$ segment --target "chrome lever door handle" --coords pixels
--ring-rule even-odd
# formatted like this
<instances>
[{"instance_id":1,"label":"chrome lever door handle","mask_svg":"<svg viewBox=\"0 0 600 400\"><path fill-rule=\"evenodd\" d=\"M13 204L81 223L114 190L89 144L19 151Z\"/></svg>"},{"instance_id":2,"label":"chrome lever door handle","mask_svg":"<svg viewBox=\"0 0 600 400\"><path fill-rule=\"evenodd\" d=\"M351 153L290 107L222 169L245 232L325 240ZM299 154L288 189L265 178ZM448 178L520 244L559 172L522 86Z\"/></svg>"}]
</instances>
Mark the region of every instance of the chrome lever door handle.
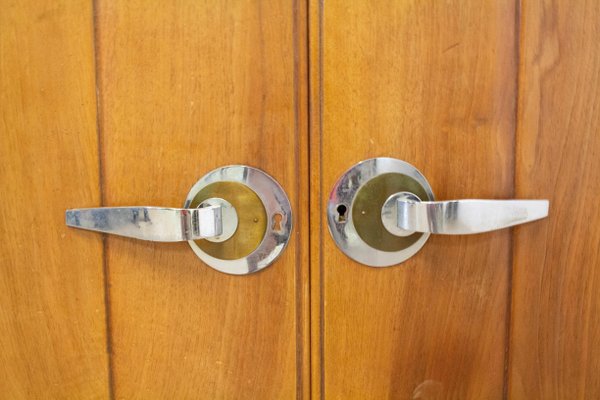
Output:
<instances>
[{"instance_id":1,"label":"chrome lever door handle","mask_svg":"<svg viewBox=\"0 0 600 400\"><path fill-rule=\"evenodd\" d=\"M151 207L111 207L74 209L66 211L66 224L71 227L84 229L149 241L172 242L216 238L223 234L223 206L230 208L227 222L233 229L228 232L228 237L222 238L226 240L231 236L237 227L237 214L228 202L227 205L217 205L191 209ZM210 199L214 201L222 199Z\"/></svg>"},{"instance_id":2,"label":"chrome lever door handle","mask_svg":"<svg viewBox=\"0 0 600 400\"><path fill-rule=\"evenodd\" d=\"M462 200L436 201L431 187L421 172L411 164L392 158L381 157L366 160L355 165L344 173L336 183L330 195L327 209L329 230L338 247L352 259L369 266L384 267L401 263L413 256L422 248L432 233L449 235L481 233L541 219L548 215L549 204L548 200Z\"/></svg>"},{"instance_id":3,"label":"chrome lever door handle","mask_svg":"<svg viewBox=\"0 0 600 400\"><path fill-rule=\"evenodd\" d=\"M243 165L234 165L219 168L208 173L193 185L182 208L142 207L110 207L70 209L66 211L66 224L72 227L143 240L163 242L187 241L196 255L211 267L225 273L241 275L258 271L272 264L284 250L291 238L292 215L290 202L282 187L271 177L261 170Z\"/></svg>"},{"instance_id":4,"label":"chrome lever door handle","mask_svg":"<svg viewBox=\"0 0 600 400\"><path fill-rule=\"evenodd\" d=\"M470 199L443 201L421 201L415 194L408 192L402 192L391 196L382 207L382 221L387 230L399 236L408 236L416 232L453 235L460 234L476 234L505 228L537 220L547 216L549 204L548 200L490 200Z\"/></svg>"}]
</instances>

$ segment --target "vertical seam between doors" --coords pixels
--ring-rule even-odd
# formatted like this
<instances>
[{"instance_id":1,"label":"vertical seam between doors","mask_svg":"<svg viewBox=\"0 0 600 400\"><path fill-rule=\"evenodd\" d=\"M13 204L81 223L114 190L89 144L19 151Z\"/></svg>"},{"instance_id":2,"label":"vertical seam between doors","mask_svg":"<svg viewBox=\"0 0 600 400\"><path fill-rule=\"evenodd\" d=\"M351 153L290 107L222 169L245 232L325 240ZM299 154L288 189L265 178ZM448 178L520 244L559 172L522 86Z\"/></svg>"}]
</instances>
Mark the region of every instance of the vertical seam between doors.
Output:
<instances>
[{"instance_id":1,"label":"vertical seam between doors","mask_svg":"<svg viewBox=\"0 0 600 400\"><path fill-rule=\"evenodd\" d=\"M515 72L514 94L515 98L513 118L513 139L512 180L512 197L514 198L516 194L517 172L517 143L519 120L520 92L520 71L521 49L521 0L515 0L514 34ZM507 307L505 349L503 393L503 398L508 400L510 389L510 375L512 331L512 311L513 303L512 299L513 293L514 261L514 228L510 228L510 232L509 249L510 247L509 260L507 298Z\"/></svg>"},{"instance_id":2,"label":"vertical seam between doors","mask_svg":"<svg viewBox=\"0 0 600 400\"><path fill-rule=\"evenodd\" d=\"M102 132L101 80L99 62L99 57L98 38L99 34L98 21L98 0L92 0L92 33L94 64L96 103L96 122L97 144L98 160L100 203L101 207L105 206L105 191L104 150ZM106 234L102 234L102 262L104 293L105 318L106 336L106 346L108 369L108 385L109 399L114 400L115 398L114 382L112 329L111 312L108 259L107 255L108 251L108 243Z\"/></svg>"},{"instance_id":3,"label":"vertical seam between doors","mask_svg":"<svg viewBox=\"0 0 600 400\"><path fill-rule=\"evenodd\" d=\"M307 96L308 122L308 163L309 210L308 215L309 267L308 272L310 325L309 323L310 349L309 354L310 398L316 397L315 392L321 394L322 383L321 344L321 266L321 249L322 245L320 225L321 215L321 168L320 149L321 145L320 128L320 113L319 86L319 54L315 52L315 46L319 46L318 39L314 41L314 34L320 35L318 28L318 14L315 19L314 11L319 13L320 7L316 1L306 0L306 50L307 58L306 62L308 87ZM311 171L317 167L315 174Z\"/></svg>"},{"instance_id":4,"label":"vertical seam between doors","mask_svg":"<svg viewBox=\"0 0 600 400\"><path fill-rule=\"evenodd\" d=\"M323 66L323 53L324 33L323 24L324 0L319 0L318 21L318 58L318 76L319 82L318 86L319 112L319 199L318 211L323 214L323 131L323 101L324 97L323 86L324 77ZM324 242L323 238L324 232L322 215L319 219L319 273L320 277L319 282L319 306L320 310L319 315L319 338L320 368L320 395L322 400L325 399L325 363L324 322L325 318L324 297L324 271L323 248Z\"/></svg>"}]
</instances>

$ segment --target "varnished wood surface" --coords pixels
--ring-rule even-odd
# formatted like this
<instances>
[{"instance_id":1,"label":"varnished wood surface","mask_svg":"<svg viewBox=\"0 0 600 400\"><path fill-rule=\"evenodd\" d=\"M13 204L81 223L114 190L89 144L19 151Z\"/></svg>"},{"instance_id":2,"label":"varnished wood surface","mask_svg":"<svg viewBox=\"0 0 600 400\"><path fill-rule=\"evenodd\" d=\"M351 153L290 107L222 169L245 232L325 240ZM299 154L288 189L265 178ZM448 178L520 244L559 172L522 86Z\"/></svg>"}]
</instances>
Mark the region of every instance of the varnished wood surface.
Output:
<instances>
[{"instance_id":1,"label":"varnished wood surface","mask_svg":"<svg viewBox=\"0 0 600 400\"><path fill-rule=\"evenodd\" d=\"M3 2L0 17L0 236L0 398L302 398L437 398L592 399L600 397L600 324L597 268L600 264L600 196L598 83L600 10L594 2L537 1L410 1L377 3L317 0L261 4L249 1L205 5L187 0L148 7L143 1L96 1L94 11L90 2ZM64 227L64 210L71 207L138 204L180 206L191 185L211 168L244 162L272 174L289 194L296 217L293 242L276 264L256 275L238 277L223 275L202 264L185 244L153 244L112 237L105 246L109 298L105 299L102 237ZM550 219L514 229L470 237L432 237L418 255L401 266L378 269L358 265L341 254L327 232L324 207L334 181L355 162L375 156L396 157L415 164L428 177L438 198L550 198ZM97 73L99 117L96 122L95 74Z\"/></svg>"},{"instance_id":2,"label":"varnished wood surface","mask_svg":"<svg viewBox=\"0 0 600 400\"><path fill-rule=\"evenodd\" d=\"M308 82L309 114L309 155L310 169L308 174L310 193L309 227L310 233L309 244L310 250L310 390L312 399L322 399L322 363L323 357L321 316L323 307L322 294L322 235L324 231L322 224L324 219L323 198L324 192L321 177L321 145L322 103L320 99L321 95L322 49L322 9L318 1L308 1L308 64L309 78Z\"/></svg>"},{"instance_id":3,"label":"varnished wood surface","mask_svg":"<svg viewBox=\"0 0 600 400\"><path fill-rule=\"evenodd\" d=\"M64 223L64 209L85 205L98 205L100 198L96 128L92 13L90 1L47 1L0 1L0 346L0 398L7 399L99 399L108 398L108 358L106 350L105 311L101 238L96 234L68 229Z\"/></svg>"},{"instance_id":4,"label":"varnished wood surface","mask_svg":"<svg viewBox=\"0 0 600 400\"><path fill-rule=\"evenodd\" d=\"M521 25L520 84L516 170L516 196L550 198L550 217L543 221L514 229L513 316L511 335L509 382L510 397L516 399L600 399L600 96L600 6L596 1L540 1L523 1Z\"/></svg>"},{"instance_id":5,"label":"varnished wood surface","mask_svg":"<svg viewBox=\"0 0 600 400\"><path fill-rule=\"evenodd\" d=\"M513 196L513 145L515 126L516 77L515 2L445 1L371 2L311 1L311 63L320 62L318 70L311 64L312 103L312 159L320 174L312 174L311 190L321 189L316 201L324 214L329 191L338 177L359 160L380 156L396 157L414 164L425 174L438 198L507 198ZM503 397L507 332L509 276L511 264L510 232L506 230L480 236L432 237L418 255L400 266L376 269L360 265L346 258L333 243L322 217L312 231L312 284L313 312L320 312L318 328L313 325L313 355L319 345L317 358L313 360L313 396L328 399L431 398L490 399Z\"/></svg>"},{"instance_id":6,"label":"varnished wood surface","mask_svg":"<svg viewBox=\"0 0 600 400\"><path fill-rule=\"evenodd\" d=\"M107 241L107 261L109 276L109 315L112 344L112 370L115 398L174 398L287 399L308 396L308 352L307 277L306 220L308 181L297 172L307 168L306 101L305 10L301 2L212 2L210 6L196 1L165 2L148 7L145 1L101 1L97 2L96 15L104 205L143 204L181 206L190 187L207 171L229 164L245 164L260 168L279 181L290 198L295 215L294 237L280 259L266 270L250 276L227 276L204 265L185 244L155 244L113 237Z\"/></svg>"}]
</instances>

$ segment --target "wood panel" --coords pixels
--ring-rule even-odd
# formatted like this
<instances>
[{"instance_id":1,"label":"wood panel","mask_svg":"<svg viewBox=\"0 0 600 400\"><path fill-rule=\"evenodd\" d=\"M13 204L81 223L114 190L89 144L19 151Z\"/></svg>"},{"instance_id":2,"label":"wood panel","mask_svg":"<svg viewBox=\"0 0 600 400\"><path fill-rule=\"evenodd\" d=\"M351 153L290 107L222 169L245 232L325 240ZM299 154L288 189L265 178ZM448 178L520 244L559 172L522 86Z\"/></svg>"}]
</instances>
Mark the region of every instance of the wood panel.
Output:
<instances>
[{"instance_id":1,"label":"wood panel","mask_svg":"<svg viewBox=\"0 0 600 400\"><path fill-rule=\"evenodd\" d=\"M104 200L106 205L139 204L181 206L191 185L209 170L228 164L246 164L263 169L279 181L290 198L295 215L294 239L275 265L252 276L228 276L203 265L186 243L154 244L120 238L109 238L107 248L110 289L110 317L112 340L114 393L117 398L255 398L259 399L307 397L308 348L304 343L308 326L304 298L308 296L307 270L306 216L298 217L307 207L307 180L297 172L307 164L305 40L306 11L301 3L280 1L264 4L251 1L227 2L180 1L155 3L151 8L143 1L101 1L97 3L97 32L100 85Z\"/></svg>"},{"instance_id":2,"label":"wood panel","mask_svg":"<svg viewBox=\"0 0 600 400\"><path fill-rule=\"evenodd\" d=\"M516 399L600 399L600 276L597 271L600 264L600 137L600 44L597 39L600 34L600 7L596 1L523 1L522 10L520 64L520 85L516 169L516 195L523 198L550 198L550 216L547 220L515 229L514 242L513 291L513 316L511 336L510 395Z\"/></svg>"},{"instance_id":3,"label":"wood panel","mask_svg":"<svg viewBox=\"0 0 600 400\"><path fill-rule=\"evenodd\" d=\"M0 221L0 397L14 399L49 398L107 398L109 394L101 237L91 233L69 229L64 224L64 209L81 206L97 206L100 200L97 145L92 16L91 4L86 1L4 1L0 2L0 161L1 202Z\"/></svg>"},{"instance_id":4,"label":"wood panel","mask_svg":"<svg viewBox=\"0 0 600 400\"><path fill-rule=\"evenodd\" d=\"M357 2L311 1L311 57L318 57L320 67L311 74L313 108L311 158L320 172L314 175L311 189L321 188L315 200L324 214L327 197L336 179L349 167L363 159L379 156L395 157L413 163L427 176L438 198L505 198L513 196L513 149L516 88L515 2L447 1ZM509 230L477 236L432 237L417 256L400 266L379 269L366 267L349 260L335 247L322 218L311 234L321 240L312 247L316 262L312 264L313 298L320 301L311 311L320 313L320 326L313 326L313 368L322 372L312 382L314 396L333 399L370 398L503 398L511 254Z\"/></svg>"},{"instance_id":5,"label":"wood panel","mask_svg":"<svg viewBox=\"0 0 600 400\"><path fill-rule=\"evenodd\" d=\"M308 2L308 71L309 75L308 86L309 110L309 178L310 188L309 199L310 261L310 390L312 399L321 399L323 391L322 368L323 343L322 338L322 310L324 305L322 301L322 278L321 273L322 245L322 236L325 232L322 225L323 221L323 183L321 179L321 161L322 157L321 148L322 102L321 103L322 85L322 5L320 1L313 0Z\"/></svg>"}]
</instances>

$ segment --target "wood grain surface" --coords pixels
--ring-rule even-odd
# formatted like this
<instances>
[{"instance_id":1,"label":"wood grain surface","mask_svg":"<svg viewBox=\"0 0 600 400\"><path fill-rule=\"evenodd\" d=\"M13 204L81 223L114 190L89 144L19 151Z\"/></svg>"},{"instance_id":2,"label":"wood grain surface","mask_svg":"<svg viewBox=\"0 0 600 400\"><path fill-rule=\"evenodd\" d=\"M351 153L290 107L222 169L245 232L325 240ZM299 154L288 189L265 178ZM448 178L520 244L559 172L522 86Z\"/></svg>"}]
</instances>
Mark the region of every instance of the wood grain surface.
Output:
<instances>
[{"instance_id":1,"label":"wood grain surface","mask_svg":"<svg viewBox=\"0 0 600 400\"><path fill-rule=\"evenodd\" d=\"M549 198L551 207L549 219L514 229L513 312L510 354L510 397L517 399L594 399L600 398L600 163L600 7L598 2L542 1L523 1L521 24L520 83L516 170L516 197Z\"/></svg>"},{"instance_id":2,"label":"wood grain surface","mask_svg":"<svg viewBox=\"0 0 600 400\"><path fill-rule=\"evenodd\" d=\"M230 276L216 271L201 263L186 243L157 244L112 237L106 240L110 290L109 318L112 341L113 388L116 398L226 398L285 399L308 396L308 317L305 299L308 295L307 228L306 220L308 181L297 172L307 168L306 68L305 7L300 3L281 1L265 4L254 2L213 2L210 6L194 1L161 2L149 8L144 1L98 1L96 9L101 141L104 205L145 205L181 206L191 186L208 171L228 164L245 164L263 169L281 183L289 197L296 216L294 237L280 259L263 272L247 276Z\"/></svg>"},{"instance_id":3,"label":"wood grain surface","mask_svg":"<svg viewBox=\"0 0 600 400\"><path fill-rule=\"evenodd\" d=\"M98 205L100 200L95 103L92 10L89 1L26 1L0 1L0 4L0 239L0 398L7 399L80 398L85 399L108 398L108 358L106 350L105 311L101 238L96 234L68 229L64 222L64 209L85 205Z\"/></svg>"},{"instance_id":4,"label":"wood grain surface","mask_svg":"<svg viewBox=\"0 0 600 400\"><path fill-rule=\"evenodd\" d=\"M323 200L324 194L321 176L321 162L322 158L321 145L322 105L321 99L322 91L322 9L321 2L309 0L307 16L308 28L308 62L309 136L309 189L309 210L310 288L310 391L312 399L323 399L322 365L323 355L322 327L321 318L324 305L322 297L322 265L321 261L323 257L322 235L325 231L322 225L324 218Z\"/></svg>"},{"instance_id":5,"label":"wood grain surface","mask_svg":"<svg viewBox=\"0 0 600 400\"><path fill-rule=\"evenodd\" d=\"M448 1L358 2L311 1L311 90L312 130L311 159L320 174L312 174L311 190L321 190L313 199L324 213L329 191L339 176L348 168L364 159L380 156L396 157L414 164L426 175L439 199L466 198L508 198L513 196L513 151L516 93L515 2ZM313 356L319 346L313 365L313 394L316 399L419 398L503 398L504 387L505 353L507 342L509 283L511 263L510 231L506 230L479 236L432 237L418 255L398 267L370 268L348 260L334 244L321 216L318 227L311 221L313 239L312 261L312 299L318 299L318 327L313 325Z\"/></svg>"},{"instance_id":6,"label":"wood grain surface","mask_svg":"<svg viewBox=\"0 0 600 400\"><path fill-rule=\"evenodd\" d=\"M152 4L139 0L53 1L0 1L0 331L0 399L69 398L380 399L594 399L600 397L600 274L600 160L600 7L593 1L542 0L482 2L477 0L360 2L343 0L200 2L185 0ZM231 163L259 167L280 182L291 200L295 217L292 241L280 259L265 271L244 277L224 275L203 264L185 243L157 244L69 229L64 224L64 210L75 207L134 205L181 206L191 186L208 171ZM349 260L335 245L327 230L325 210L330 190L340 175L358 161L379 156L400 158L417 166L429 180L437 198L550 198L550 219L513 229L472 236L433 236L417 255L400 266L372 269Z\"/></svg>"}]
</instances>

